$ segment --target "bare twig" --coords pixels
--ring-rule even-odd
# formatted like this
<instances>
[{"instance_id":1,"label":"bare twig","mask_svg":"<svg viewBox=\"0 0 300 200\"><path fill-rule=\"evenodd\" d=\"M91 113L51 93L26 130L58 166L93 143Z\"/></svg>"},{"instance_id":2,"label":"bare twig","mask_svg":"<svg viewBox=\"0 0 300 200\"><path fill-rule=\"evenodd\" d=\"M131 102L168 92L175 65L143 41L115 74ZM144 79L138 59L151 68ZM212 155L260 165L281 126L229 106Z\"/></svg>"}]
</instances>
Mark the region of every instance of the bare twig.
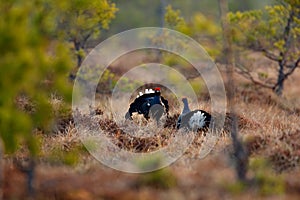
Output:
<instances>
[{"instance_id":1,"label":"bare twig","mask_svg":"<svg viewBox=\"0 0 300 200\"><path fill-rule=\"evenodd\" d=\"M300 56L293 65L289 65L290 70L286 73L285 72L283 80L285 80L294 72L297 67L299 67L300 60ZM277 82L274 86L273 89L275 89L280 83L281 82Z\"/></svg>"},{"instance_id":2,"label":"bare twig","mask_svg":"<svg viewBox=\"0 0 300 200\"><path fill-rule=\"evenodd\" d=\"M84 50L86 49L86 45L87 41L91 36L93 31L90 31L90 32L86 34L87 35L83 37L82 45L81 45Z\"/></svg>"},{"instance_id":3,"label":"bare twig","mask_svg":"<svg viewBox=\"0 0 300 200\"><path fill-rule=\"evenodd\" d=\"M300 57L299 57L294 64L289 66L289 68L292 68L289 70L290 71L285 74L285 78L286 78L292 74L297 67L299 67L300 61Z\"/></svg>"},{"instance_id":4,"label":"bare twig","mask_svg":"<svg viewBox=\"0 0 300 200\"><path fill-rule=\"evenodd\" d=\"M261 48L261 52L263 52L265 56L271 60L278 62L279 60L279 56L278 56L271 52L263 48L262 50Z\"/></svg>"},{"instance_id":5,"label":"bare twig","mask_svg":"<svg viewBox=\"0 0 300 200\"><path fill-rule=\"evenodd\" d=\"M236 69L235 71L240 74L244 77L249 80L255 84L260 86L266 88L272 89L274 86L274 84L272 85L264 83L260 81L256 80L250 72L251 71L246 70L242 67L237 67L239 68L234 68ZM242 65L240 64L239 64L240 66Z\"/></svg>"}]
</instances>

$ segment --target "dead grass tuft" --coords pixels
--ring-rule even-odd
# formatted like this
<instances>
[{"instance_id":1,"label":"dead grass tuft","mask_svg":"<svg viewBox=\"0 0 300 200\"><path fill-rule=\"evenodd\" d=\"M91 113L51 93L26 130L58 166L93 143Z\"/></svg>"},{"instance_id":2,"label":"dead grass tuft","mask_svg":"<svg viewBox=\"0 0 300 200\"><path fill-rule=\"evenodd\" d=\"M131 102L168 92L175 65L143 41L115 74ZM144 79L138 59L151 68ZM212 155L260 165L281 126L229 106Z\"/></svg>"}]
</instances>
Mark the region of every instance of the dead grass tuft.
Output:
<instances>
[{"instance_id":1,"label":"dead grass tuft","mask_svg":"<svg viewBox=\"0 0 300 200\"><path fill-rule=\"evenodd\" d=\"M238 114L237 117L236 115L238 125L238 129L252 129L261 128L261 124L255 121L245 117ZM233 118L231 114L230 113L226 113L225 119L224 130L229 133L232 128L233 124Z\"/></svg>"},{"instance_id":2,"label":"dead grass tuft","mask_svg":"<svg viewBox=\"0 0 300 200\"><path fill-rule=\"evenodd\" d=\"M144 137L141 137L135 136L125 132L122 128L118 126L116 122L111 119L104 118L106 119L100 119L99 122L100 127L104 132L105 135L110 138L112 142L118 146L119 148L137 153L154 151L167 145L170 138L174 133L175 132L171 130L160 129L156 129L155 127L149 127L151 126L151 125L147 127L147 128L151 128L147 130L149 131L153 131L155 132L150 134L155 136L148 136L151 135L146 133Z\"/></svg>"},{"instance_id":3,"label":"dead grass tuft","mask_svg":"<svg viewBox=\"0 0 300 200\"><path fill-rule=\"evenodd\" d=\"M178 118L180 114L178 113L171 115L168 117L167 118L164 124L164 128L167 128L176 129L176 125Z\"/></svg>"},{"instance_id":4,"label":"dead grass tuft","mask_svg":"<svg viewBox=\"0 0 300 200\"><path fill-rule=\"evenodd\" d=\"M277 172L281 172L293 169L298 166L299 166L300 158L300 140L299 133L300 135L300 130L298 130L294 132L284 132L278 135L277 137L273 138L273 140L268 144L274 148L270 148L269 156L274 168Z\"/></svg>"}]
</instances>

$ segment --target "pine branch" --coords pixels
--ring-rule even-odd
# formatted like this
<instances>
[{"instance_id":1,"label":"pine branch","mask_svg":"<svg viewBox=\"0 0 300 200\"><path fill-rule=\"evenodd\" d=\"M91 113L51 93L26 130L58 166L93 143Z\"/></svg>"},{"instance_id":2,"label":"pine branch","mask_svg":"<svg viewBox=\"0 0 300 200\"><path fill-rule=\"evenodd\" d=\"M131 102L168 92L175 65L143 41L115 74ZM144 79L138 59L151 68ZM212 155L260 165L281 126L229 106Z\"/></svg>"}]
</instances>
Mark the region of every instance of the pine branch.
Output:
<instances>
[{"instance_id":1,"label":"pine branch","mask_svg":"<svg viewBox=\"0 0 300 200\"><path fill-rule=\"evenodd\" d=\"M257 47L252 47L251 49L254 51L264 53L265 56L271 60L276 61L276 62L280 61L280 56L275 54L272 52L268 50L260 45Z\"/></svg>"},{"instance_id":2,"label":"pine branch","mask_svg":"<svg viewBox=\"0 0 300 200\"><path fill-rule=\"evenodd\" d=\"M287 72L284 76L285 79L293 73L298 66L299 68L300 58L300 57L299 57L294 64L289 66L290 69L289 72Z\"/></svg>"},{"instance_id":3,"label":"pine branch","mask_svg":"<svg viewBox=\"0 0 300 200\"><path fill-rule=\"evenodd\" d=\"M280 59L280 57L276 55L273 53L272 53L269 51L265 49L260 50L265 54L265 56L271 60L278 62Z\"/></svg>"},{"instance_id":4,"label":"pine branch","mask_svg":"<svg viewBox=\"0 0 300 200\"><path fill-rule=\"evenodd\" d=\"M244 69L246 68L242 67L244 68L240 67L238 68L236 68L236 72L243 76L244 77L249 80L253 83L262 87L271 89L275 86L267 84L259 81L254 78L251 74L250 71ZM242 65L240 64L239 64L240 66ZM237 70L238 69L240 70Z\"/></svg>"}]
</instances>

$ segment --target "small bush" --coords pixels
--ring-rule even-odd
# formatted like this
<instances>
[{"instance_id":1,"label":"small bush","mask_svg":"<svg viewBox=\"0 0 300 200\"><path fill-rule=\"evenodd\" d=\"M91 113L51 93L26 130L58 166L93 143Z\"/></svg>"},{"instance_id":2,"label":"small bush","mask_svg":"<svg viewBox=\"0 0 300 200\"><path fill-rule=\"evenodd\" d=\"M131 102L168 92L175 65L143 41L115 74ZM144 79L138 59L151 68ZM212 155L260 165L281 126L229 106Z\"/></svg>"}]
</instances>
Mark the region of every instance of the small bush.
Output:
<instances>
[{"instance_id":1,"label":"small bush","mask_svg":"<svg viewBox=\"0 0 300 200\"><path fill-rule=\"evenodd\" d=\"M172 172L167 168L165 168L156 171L144 174L142 174L139 181L141 185L147 186L164 189L169 189L176 186L176 179Z\"/></svg>"},{"instance_id":2,"label":"small bush","mask_svg":"<svg viewBox=\"0 0 300 200\"><path fill-rule=\"evenodd\" d=\"M269 162L266 159L262 158L254 158L250 160L249 166L250 170L252 170L254 174L254 182L255 186L258 190L259 194L264 196L273 195L277 195L284 194L285 190L285 186L282 177L277 175L273 172Z\"/></svg>"},{"instance_id":3,"label":"small bush","mask_svg":"<svg viewBox=\"0 0 300 200\"><path fill-rule=\"evenodd\" d=\"M77 164L79 162L80 150L79 148L73 148L68 151L65 151L61 149L61 148L57 146L52 149L49 156L49 161L53 163L61 163L66 165L73 166Z\"/></svg>"},{"instance_id":4,"label":"small bush","mask_svg":"<svg viewBox=\"0 0 300 200\"><path fill-rule=\"evenodd\" d=\"M231 193L235 195L240 194L246 190L247 189L247 185L244 183L239 181L237 182L229 184L227 183L225 184L224 182L224 185L226 189L227 190Z\"/></svg>"}]
</instances>

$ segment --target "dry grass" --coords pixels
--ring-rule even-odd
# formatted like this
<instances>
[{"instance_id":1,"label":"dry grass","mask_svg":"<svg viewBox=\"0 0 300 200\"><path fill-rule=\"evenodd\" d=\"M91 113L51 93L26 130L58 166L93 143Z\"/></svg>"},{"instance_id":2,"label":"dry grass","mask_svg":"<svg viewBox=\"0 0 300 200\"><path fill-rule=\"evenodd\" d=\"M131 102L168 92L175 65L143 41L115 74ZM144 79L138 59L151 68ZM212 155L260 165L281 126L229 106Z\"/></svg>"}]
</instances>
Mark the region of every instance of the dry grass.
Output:
<instances>
[{"instance_id":1,"label":"dry grass","mask_svg":"<svg viewBox=\"0 0 300 200\"><path fill-rule=\"evenodd\" d=\"M257 168L249 166L248 178L255 181L246 187L236 182L231 151L231 142L229 134L223 134L210 154L203 159L198 159L204 141L209 136L207 132L201 132L197 134L189 148L181 158L165 170L159 173L140 174L131 174L119 172L99 164L85 149L80 142L80 133L74 125L73 119L68 115L63 115L55 121L57 127L53 133L46 135L41 132L36 133L41 140L41 152L37 160L37 167L34 181L35 199L173 199L218 199L222 198L235 199L265 198L286 199L299 199L300 193L300 167L300 122L299 103L291 93L287 94L292 100L277 97L268 91L256 88L240 86L237 90L236 103L235 107L238 115L240 136L252 161L262 158L267 161L268 165L260 163ZM87 124L95 126L103 130L103 134L119 147L125 150L138 153L155 151L168 145L171 138L178 133L175 127L176 121L181 109L177 105L176 109L170 110L170 116L164 119L163 123L158 126L153 122L147 122L137 116L133 122L126 122L121 115L117 124L111 113L104 112L107 105L105 101L99 103L95 112L96 116L82 116L86 121L91 120ZM11 157L6 157L4 164L4 180L3 185L4 199L23 199L26 194L26 174L22 173L11 161ZM203 98L199 109L210 110L210 103L207 98ZM230 128L231 121L230 117L226 117L225 130ZM21 150L15 155L20 158L25 155L25 150ZM52 104L59 109L61 101L55 100ZM191 109L196 109L195 105L191 104ZM177 101L170 104L178 105ZM22 105L28 105L27 101ZM280 190L283 185L284 191Z\"/></svg>"}]
</instances>

